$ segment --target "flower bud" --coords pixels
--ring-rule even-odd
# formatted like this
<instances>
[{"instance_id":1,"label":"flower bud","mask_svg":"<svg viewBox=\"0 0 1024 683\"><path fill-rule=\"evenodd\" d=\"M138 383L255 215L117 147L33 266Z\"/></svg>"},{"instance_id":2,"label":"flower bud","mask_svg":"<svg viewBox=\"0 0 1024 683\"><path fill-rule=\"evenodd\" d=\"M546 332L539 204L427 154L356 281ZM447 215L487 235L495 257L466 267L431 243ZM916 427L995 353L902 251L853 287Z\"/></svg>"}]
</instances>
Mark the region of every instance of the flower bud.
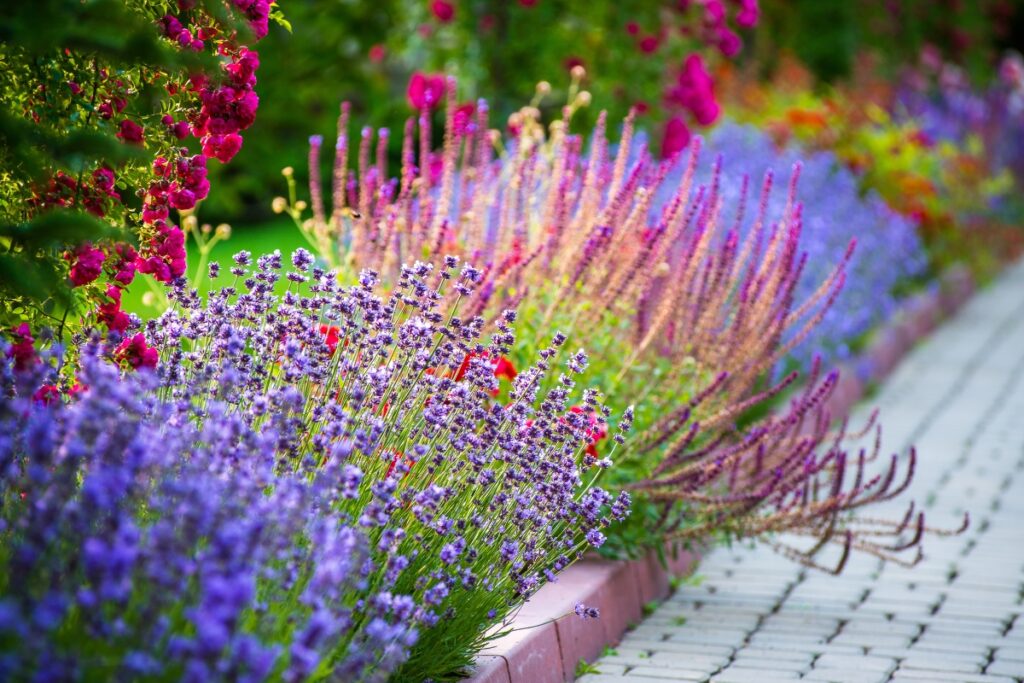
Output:
<instances>
[{"instance_id":1,"label":"flower bud","mask_svg":"<svg viewBox=\"0 0 1024 683\"><path fill-rule=\"evenodd\" d=\"M288 206L288 202L284 197L278 196L273 199L271 205L272 211L276 214L282 213L286 210Z\"/></svg>"}]
</instances>

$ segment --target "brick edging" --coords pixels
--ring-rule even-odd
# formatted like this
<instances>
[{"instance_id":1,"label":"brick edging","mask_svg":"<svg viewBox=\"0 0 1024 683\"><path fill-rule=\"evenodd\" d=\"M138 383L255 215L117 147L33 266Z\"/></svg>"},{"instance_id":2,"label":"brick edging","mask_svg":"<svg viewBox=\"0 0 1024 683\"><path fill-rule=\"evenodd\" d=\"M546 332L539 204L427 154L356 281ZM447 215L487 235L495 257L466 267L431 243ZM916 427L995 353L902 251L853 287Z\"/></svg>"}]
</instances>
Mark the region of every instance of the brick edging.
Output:
<instances>
[{"instance_id":1,"label":"brick edging","mask_svg":"<svg viewBox=\"0 0 1024 683\"><path fill-rule=\"evenodd\" d=\"M643 617L643 607L649 602L666 598L670 592L670 577L688 574L700 560L700 552L680 551L676 557L669 556L668 568L662 567L653 550L642 559L629 561L585 558L561 573L556 582L544 585L522 608L513 621L515 631L493 642L477 659L476 671L467 683L563 683L574 679L578 660L595 661L606 645L617 643L628 628ZM961 308L975 290L975 280L967 268L958 264L944 271L936 286L906 299L893 317L874 332L863 354L842 366L839 383L826 405L833 416L846 415L865 394L869 384L884 380L913 345L930 333L938 324ZM600 609L601 618L582 620L572 612L577 602Z\"/></svg>"}]
</instances>

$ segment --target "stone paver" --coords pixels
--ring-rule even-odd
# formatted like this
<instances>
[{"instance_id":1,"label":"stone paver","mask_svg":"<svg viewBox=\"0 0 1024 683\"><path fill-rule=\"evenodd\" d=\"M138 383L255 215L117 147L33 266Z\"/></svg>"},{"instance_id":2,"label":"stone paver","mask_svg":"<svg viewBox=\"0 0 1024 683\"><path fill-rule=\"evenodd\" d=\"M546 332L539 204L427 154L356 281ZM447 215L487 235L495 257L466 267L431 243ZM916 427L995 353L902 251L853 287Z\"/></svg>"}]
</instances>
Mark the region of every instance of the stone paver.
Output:
<instances>
[{"instance_id":1,"label":"stone paver","mask_svg":"<svg viewBox=\"0 0 1024 683\"><path fill-rule=\"evenodd\" d=\"M763 546L716 550L706 555L697 571L705 578L700 586L684 586L635 630L625 635L616 655L597 661L602 673L583 676L580 683L693 681L699 683L762 683L797 680L846 683L1024 683L1024 262L1006 272L903 360L873 399L855 411L851 425L863 420L875 406L881 410L885 450L905 454L912 443L919 454L916 476L907 496L872 514L898 517L910 496L923 506L930 526L956 528L967 510L971 512L971 529L957 537L926 537L924 560L913 569L884 563L870 556L852 557L842 577L831 577L790 563Z\"/></svg>"}]
</instances>

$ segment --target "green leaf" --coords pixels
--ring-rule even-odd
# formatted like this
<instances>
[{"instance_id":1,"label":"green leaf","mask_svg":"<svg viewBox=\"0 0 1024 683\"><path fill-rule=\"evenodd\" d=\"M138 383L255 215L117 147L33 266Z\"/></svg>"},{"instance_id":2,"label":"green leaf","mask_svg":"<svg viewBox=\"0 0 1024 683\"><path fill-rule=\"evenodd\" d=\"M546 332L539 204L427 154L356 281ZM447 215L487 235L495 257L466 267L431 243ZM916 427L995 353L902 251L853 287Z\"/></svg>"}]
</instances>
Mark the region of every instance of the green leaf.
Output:
<instances>
[{"instance_id":1,"label":"green leaf","mask_svg":"<svg viewBox=\"0 0 1024 683\"><path fill-rule=\"evenodd\" d=\"M17 240L26 246L26 251L39 248L77 244L112 236L121 236L122 232L91 215L74 211L54 210L45 213L28 223L0 227L0 235Z\"/></svg>"}]
</instances>

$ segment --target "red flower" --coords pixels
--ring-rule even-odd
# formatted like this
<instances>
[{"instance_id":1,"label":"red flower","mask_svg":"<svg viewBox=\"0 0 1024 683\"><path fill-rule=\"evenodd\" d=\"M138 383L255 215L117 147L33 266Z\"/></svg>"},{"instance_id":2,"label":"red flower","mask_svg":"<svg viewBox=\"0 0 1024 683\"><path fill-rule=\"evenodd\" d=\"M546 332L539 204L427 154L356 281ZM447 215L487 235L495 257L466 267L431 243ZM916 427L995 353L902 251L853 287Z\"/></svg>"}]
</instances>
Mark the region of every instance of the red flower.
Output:
<instances>
[{"instance_id":1,"label":"red flower","mask_svg":"<svg viewBox=\"0 0 1024 683\"><path fill-rule=\"evenodd\" d=\"M380 44L375 44L369 49L368 56L371 62L375 64L381 63L384 59L386 55L386 51L384 46Z\"/></svg>"},{"instance_id":2,"label":"red flower","mask_svg":"<svg viewBox=\"0 0 1024 683\"><path fill-rule=\"evenodd\" d=\"M56 385L42 385L32 396L34 401L43 405L49 405L59 400L60 393Z\"/></svg>"},{"instance_id":3,"label":"red flower","mask_svg":"<svg viewBox=\"0 0 1024 683\"><path fill-rule=\"evenodd\" d=\"M489 361L493 367L493 373L496 378L504 378L511 382L515 379L518 374L511 361L504 356L499 356L496 358L490 358L485 354L479 354L472 352L465 356L453 378L456 381L461 381L464 377L473 358L482 358ZM499 390L494 388L491 392L492 396L498 396Z\"/></svg>"},{"instance_id":4,"label":"red flower","mask_svg":"<svg viewBox=\"0 0 1024 683\"><path fill-rule=\"evenodd\" d=\"M584 413L588 416L589 426L587 431L590 441L585 451L587 457L594 460L598 459L597 443L607 437L607 426L599 420L595 411L586 409L578 404L569 408L570 412L579 414Z\"/></svg>"},{"instance_id":5,"label":"red flower","mask_svg":"<svg viewBox=\"0 0 1024 683\"><path fill-rule=\"evenodd\" d=\"M97 313L98 319L112 331L122 333L127 330L130 320L127 314L121 310L121 289L115 285L111 284L106 291L107 296L112 300L110 302L101 304L98 308Z\"/></svg>"},{"instance_id":6,"label":"red flower","mask_svg":"<svg viewBox=\"0 0 1024 683\"><path fill-rule=\"evenodd\" d=\"M433 0L430 6L430 10L439 21L443 23L448 23L454 18L455 10L454 5L446 0Z\"/></svg>"},{"instance_id":7,"label":"red flower","mask_svg":"<svg viewBox=\"0 0 1024 683\"><path fill-rule=\"evenodd\" d=\"M675 116L667 122L661 148L661 156L664 158L670 158L676 155L688 145L690 140L690 131L681 117Z\"/></svg>"},{"instance_id":8,"label":"red flower","mask_svg":"<svg viewBox=\"0 0 1024 683\"><path fill-rule=\"evenodd\" d=\"M157 350L148 346L143 333L139 333L133 336L125 338L114 352L114 356L117 361L127 365L136 370L143 368L155 368L159 359Z\"/></svg>"},{"instance_id":9,"label":"red flower","mask_svg":"<svg viewBox=\"0 0 1024 683\"><path fill-rule=\"evenodd\" d=\"M329 326L325 324L321 324L319 327L320 334L325 338L325 342L332 357L336 351L340 337L340 329L336 326ZM345 344L347 347L347 339Z\"/></svg>"},{"instance_id":10,"label":"red flower","mask_svg":"<svg viewBox=\"0 0 1024 683\"><path fill-rule=\"evenodd\" d=\"M217 159L222 163L229 163L233 158L241 149L243 140L241 136L235 133L231 133L226 135L210 135L204 139L202 148L203 154L207 157L212 157Z\"/></svg>"},{"instance_id":11,"label":"red flower","mask_svg":"<svg viewBox=\"0 0 1024 683\"><path fill-rule=\"evenodd\" d=\"M420 72L414 72L408 84L407 95L410 106L417 110L432 109L438 106L443 98L446 85L444 76L439 74L431 75L426 75Z\"/></svg>"},{"instance_id":12,"label":"red flower","mask_svg":"<svg viewBox=\"0 0 1024 683\"><path fill-rule=\"evenodd\" d=\"M102 250L93 247L88 242L79 246L74 253L75 262L69 274L69 278L75 287L86 285L96 280L102 272L102 267L106 256Z\"/></svg>"},{"instance_id":13,"label":"red flower","mask_svg":"<svg viewBox=\"0 0 1024 683\"><path fill-rule=\"evenodd\" d=\"M10 346L7 352L8 357L13 359L15 370L25 370L32 366L36 361L36 352L34 346L34 338L32 337L30 328L27 323L22 323L12 331L17 341Z\"/></svg>"},{"instance_id":14,"label":"red flower","mask_svg":"<svg viewBox=\"0 0 1024 683\"><path fill-rule=\"evenodd\" d=\"M415 464L415 460L407 457L396 451L395 451L386 473L385 478L390 477L396 468L400 460L404 457L406 465L410 469ZM408 469L403 475L403 477L408 474Z\"/></svg>"},{"instance_id":15,"label":"red flower","mask_svg":"<svg viewBox=\"0 0 1024 683\"><path fill-rule=\"evenodd\" d=\"M119 125L119 131L116 136L127 143L136 144L141 144L143 141L143 136L144 130L142 126L135 122L128 119L123 119Z\"/></svg>"},{"instance_id":16,"label":"red flower","mask_svg":"<svg viewBox=\"0 0 1024 683\"><path fill-rule=\"evenodd\" d=\"M659 41L657 36L651 35L650 36L646 36L639 41L638 46L641 51L646 54L650 54L656 51L659 45Z\"/></svg>"}]
</instances>

